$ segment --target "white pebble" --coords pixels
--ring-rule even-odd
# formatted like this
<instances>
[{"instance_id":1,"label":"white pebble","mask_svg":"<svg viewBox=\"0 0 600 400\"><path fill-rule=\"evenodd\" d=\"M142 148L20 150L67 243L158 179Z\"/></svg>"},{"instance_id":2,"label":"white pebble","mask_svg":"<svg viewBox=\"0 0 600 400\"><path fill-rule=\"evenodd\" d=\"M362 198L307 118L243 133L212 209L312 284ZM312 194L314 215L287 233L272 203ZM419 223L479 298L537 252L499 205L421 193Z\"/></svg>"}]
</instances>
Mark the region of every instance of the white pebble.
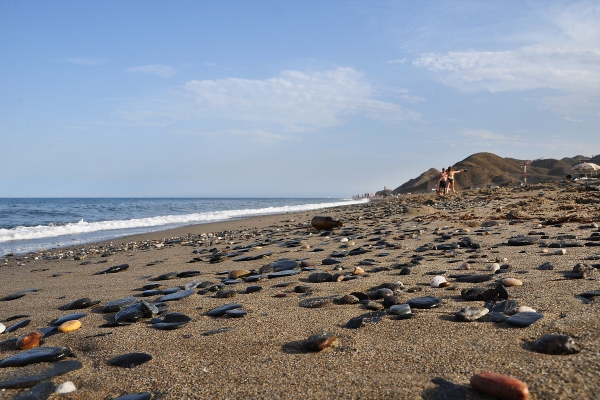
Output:
<instances>
[{"instance_id":1,"label":"white pebble","mask_svg":"<svg viewBox=\"0 0 600 400\"><path fill-rule=\"evenodd\" d=\"M470 270L470 264L466 263L464 263L459 266L459 270Z\"/></svg>"},{"instance_id":2,"label":"white pebble","mask_svg":"<svg viewBox=\"0 0 600 400\"><path fill-rule=\"evenodd\" d=\"M545 248L540 252L544 253L548 253L550 251L546 248Z\"/></svg>"},{"instance_id":3,"label":"white pebble","mask_svg":"<svg viewBox=\"0 0 600 400\"><path fill-rule=\"evenodd\" d=\"M534 226L534 229L541 229L543 226L540 224L538 224Z\"/></svg>"},{"instance_id":4,"label":"white pebble","mask_svg":"<svg viewBox=\"0 0 600 400\"><path fill-rule=\"evenodd\" d=\"M565 255L566 253L566 249L558 249L556 250L555 250L554 254L557 255Z\"/></svg>"},{"instance_id":5,"label":"white pebble","mask_svg":"<svg viewBox=\"0 0 600 400\"><path fill-rule=\"evenodd\" d=\"M4 324L0 323L0 333L3 333L5 331L6 327Z\"/></svg>"},{"instance_id":6,"label":"white pebble","mask_svg":"<svg viewBox=\"0 0 600 400\"><path fill-rule=\"evenodd\" d=\"M500 269L500 264L496 263L492 263L488 268L488 270L494 273L498 270Z\"/></svg>"},{"instance_id":7,"label":"white pebble","mask_svg":"<svg viewBox=\"0 0 600 400\"><path fill-rule=\"evenodd\" d=\"M348 242L348 238L347 237L343 237L345 238L340 239L340 242Z\"/></svg>"},{"instance_id":8,"label":"white pebble","mask_svg":"<svg viewBox=\"0 0 600 400\"><path fill-rule=\"evenodd\" d=\"M430 286L433 287L440 287L440 285L446 282L447 282L445 277L443 276L434 276L430 281Z\"/></svg>"},{"instance_id":9,"label":"white pebble","mask_svg":"<svg viewBox=\"0 0 600 400\"><path fill-rule=\"evenodd\" d=\"M517 314L518 313L525 312L536 312L536 310L530 307L526 306L521 306L516 309Z\"/></svg>"},{"instance_id":10,"label":"white pebble","mask_svg":"<svg viewBox=\"0 0 600 400\"><path fill-rule=\"evenodd\" d=\"M73 383L74 382L68 381L57 386L55 390L55 393L61 394L68 393L75 391L77 389Z\"/></svg>"}]
</instances>

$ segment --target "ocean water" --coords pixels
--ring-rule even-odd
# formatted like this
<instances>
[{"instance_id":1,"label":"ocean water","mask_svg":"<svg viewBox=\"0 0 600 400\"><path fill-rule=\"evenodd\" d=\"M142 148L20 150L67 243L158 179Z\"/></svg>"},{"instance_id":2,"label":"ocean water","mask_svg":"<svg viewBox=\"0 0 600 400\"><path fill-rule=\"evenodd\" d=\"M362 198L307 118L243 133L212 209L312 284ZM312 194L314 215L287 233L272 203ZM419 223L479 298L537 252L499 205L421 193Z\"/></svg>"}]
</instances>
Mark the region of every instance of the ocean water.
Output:
<instances>
[{"instance_id":1,"label":"ocean water","mask_svg":"<svg viewBox=\"0 0 600 400\"><path fill-rule=\"evenodd\" d=\"M239 198L65 198L0 198L0 256L11 253L21 253L81 244L121 237L128 235L158 231L188 225L216 222L253 216L312 210L343 205L355 204L368 201L364 199L297 199L285 198L279 199Z\"/></svg>"}]
</instances>

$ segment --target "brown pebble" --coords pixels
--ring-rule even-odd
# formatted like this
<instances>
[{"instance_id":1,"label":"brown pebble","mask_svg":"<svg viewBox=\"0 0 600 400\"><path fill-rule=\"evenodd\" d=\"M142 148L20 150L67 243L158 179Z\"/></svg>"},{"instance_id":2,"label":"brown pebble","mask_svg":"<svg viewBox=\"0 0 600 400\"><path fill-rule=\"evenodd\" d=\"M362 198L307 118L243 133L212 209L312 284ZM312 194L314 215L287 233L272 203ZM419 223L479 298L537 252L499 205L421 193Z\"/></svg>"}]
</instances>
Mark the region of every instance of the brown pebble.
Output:
<instances>
[{"instance_id":1,"label":"brown pebble","mask_svg":"<svg viewBox=\"0 0 600 400\"><path fill-rule=\"evenodd\" d=\"M503 400L523 400L527 399L529 392L527 385L523 382L517 379L501 374L490 372L483 372L472 377L471 376L470 383L472 387L481 392Z\"/></svg>"},{"instance_id":2,"label":"brown pebble","mask_svg":"<svg viewBox=\"0 0 600 400\"><path fill-rule=\"evenodd\" d=\"M365 272L363 268L359 267L355 267L354 271L352 273L353 275L357 275L364 274Z\"/></svg>"},{"instance_id":3,"label":"brown pebble","mask_svg":"<svg viewBox=\"0 0 600 400\"><path fill-rule=\"evenodd\" d=\"M20 337L18 339L16 343L16 348L20 350L33 349L31 348L39 347L42 335L38 332L34 331Z\"/></svg>"},{"instance_id":4,"label":"brown pebble","mask_svg":"<svg viewBox=\"0 0 600 400\"><path fill-rule=\"evenodd\" d=\"M502 283L505 287L520 286L524 283L520 280L515 278L506 278L502 280Z\"/></svg>"},{"instance_id":5,"label":"brown pebble","mask_svg":"<svg viewBox=\"0 0 600 400\"><path fill-rule=\"evenodd\" d=\"M233 270L229 272L228 277L231 279L236 279L242 277L248 276L252 274L252 272L248 270Z\"/></svg>"},{"instance_id":6,"label":"brown pebble","mask_svg":"<svg viewBox=\"0 0 600 400\"><path fill-rule=\"evenodd\" d=\"M335 334L331 333L320 333L310 336L304 343L304 348L308 350L319 351L329 347L334 346L337 342L337 338Z\"/></svg>"}]
</instances>

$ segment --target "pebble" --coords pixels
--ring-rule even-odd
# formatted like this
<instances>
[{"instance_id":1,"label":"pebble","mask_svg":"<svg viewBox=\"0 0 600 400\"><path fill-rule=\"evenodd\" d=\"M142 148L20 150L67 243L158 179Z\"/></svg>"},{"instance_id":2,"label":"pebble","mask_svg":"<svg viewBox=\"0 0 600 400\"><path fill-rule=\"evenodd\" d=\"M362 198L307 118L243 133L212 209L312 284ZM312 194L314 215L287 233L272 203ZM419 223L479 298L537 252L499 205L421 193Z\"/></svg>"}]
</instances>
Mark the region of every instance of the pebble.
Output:
<instances>
[{"instance_id":1,"label":"pebble","mask_svg":"<svg viewBox=\"0 0 600 400\"><path fill-rule=\"evenodd\" d=\"M412 312L411 307L407 304L398 304L390 307L389 310L390 314L397 315L405 315L412 314Z\"/></svg>"},{"instance_id":2,"label":"pebble","mask_svg":"<svg viewBox=\"0 0 600 400\"><path fill-rule=\"evenodd\" d=\"M233 318L238 318L246 316L248 312L246 310L238 309L234 309L226 311L225 315L226 315Z\"/></svg>"},{"instance_id":3,"label":"pebble","mask_svg":"<svg viewBox=\"0 0 600 400\"><path fill-rule=\"evenodd\" d=\"M17 339L16 346L17 349L22 350L32 349L38 347L40 344L42 336L39 332L33 332L23 335Z\"/></svg>"},{"instance_id":4,"label":"pebble","mask_svg":"<svg viewBox=\"0 0 600 400\"><path fill-rule=\"evenodd\" d=\"M127 298L111 301L105 304L103 308L103 312L106 313L116 312L140 301L137 297L129 297Z\"/></svg>"},{"instance_id":5,"label":"pebble","mask_svg":"<svg viewBox=\"0 0 600 400\"><path fill-rule=\"evenodd\" d=\"M33 349L24 351L13 356L3 359L0 363L0 368L22 366L42 362L48 362L57 361L73 354L69 347L38 347Z\"/></svg>"},{"instance_id":6,"label":"pebble","mask_svg":"<svg viewBox=\"0 0 600 400\"><path fill-rule=\"evenodd\" d=\"M558 249L554 251L554 254L557 255L565 255L567 253L566 249L562 248L560 249Z\"/></svg>"},{"instance_id":7,"label":"pebble","mask_svg":"<svg viewBox=\"0 0 600 400\"><path fill-rule=\"evenodd\" d=\"M145 363L153 359L153 357L147 353L137 352L125 354L116 357L110 360L109 364L115 366L126 368L133 368L140 365Z\"/></svg>"},{"instance_id":8,"label":"pebble","mask_svg":"<svg viewBox=\"0 0 600 400\"><path fill-rule=\"evenodd\" d=\"M326 306L331 305L336 297L334 296L331 296L327 297L320 297L310 298L300 301L298 305L301 307L308 308L321 308Z\"/></svg>"},{"instance_id":9,"label":"pebble","mask_svg":"<svg viewBox=\"0 0 600 400\"><path fill-rule=\"evenodd\" d=\"M72 332L77 330L81 328L82 324L79 320L71 320L65 322L58 327L59 332L64 333Z\"/></svg>"},{"instance_id":10,"label":"pebble","mask_svg":"<svg viewBox=\"0 0 600 400\"><path fill-rule=\"evenodd\" d=\"M253 274L251 271L247 270L233 270L229 272L228 277L231 279L236 279L241 278L252 275Z\"/></svg>"},{"instance_id":11,"label":"pebble","mask_svg":"<svg viewBox=\"0 0 600 400\"><path fill-rule=\"evenodd\" d=\"M195 294L195 290L189 289L191 290L185 290L174 293L160 297L158 301L164 302L169 301L177 301Z\"/></svg>"},{"instance_id":12,"label":"pebble","mask_svg":"<svg viewBox=\"0 0 600 400\"><path fill-rule=\"evenodd\" d=\"M71 302L62 307L63 310L71 310L88 308L92 306L100 303L100 301L93 301L89 298L85 297L87 298L82 298Z\"/></svg>"},{"instance_id":13,"label":"pebble","mask_svg":"<svg viewBox=\"0 0 600 400\"><path fill-rule=\"evenodd\" d=\"M459 267L458 269L461 270L470 270L471 268L470 264L466 263L462 263Z\"/></svg>"},{"instance_id":14,"label":"pebble","mask_svg":"<svg viewBox=\"0 0 600 400\"><path fill-rule=\"evenodd\" d=\"M469 306L458 311L455 315L458 321L468 322L472 322L477 320L488 314L489 310L486 308Z\"/></svg>"},{"instance_id":15,"label":"pebble","mask_svg":"<svg viewBox=\"0 0 600 400\"><path fill-rule=\"evenodd\" d=\"M534 344L535 351L542 353L555 355L560 354L573 354L580 351L574 340L569 335L555 334L545 334L538 339Z\"/></svg>"},{"instance_id":16,"label":"pebble","mask_svg":"<svg viewBox=\"0 0 600 400\"><path fill-rule=\"evenodd\" d=\"M520 280L515 278L506 278L501 281L502 285L506 287L520 286L524 283Z\"/></svg>"},{"instance_id":17,"label":"pebble","mask_svg":"<svg viewBox=\"0 0 600 400\"><path fill-rule=\"evenodd\" d=\"M121 396L114 399L115 400L149 400L152 398L152 394L149 392L137 392L139 393L134 393Z\"/></svg>"},{"instance_id":18,"label":"pebble","mask_svg":"<svg viewBox=\"0 0 600 400\"><path fill-rule=\"evenodd\" d=\"M48 399L53 392L54 392L55 386L53 382L47 381L48 382L43 382L34 386L27 391L15 398L15 400L44 400Z\"/></svg>"},{"instance_id":19,"label":"pebble","mask_svg":"<svg viewBox=\"0 0 600 400\"><path fill-rule=\"evenodd\" d=\"M305 340L303 345L306 350L315 351L320 351L327 348L331 347L337 344L337 336L332 333L318 333L311 336Z\"/></svg>"},{"instance_id":20,"label":"pebble","mask_svg":"<svg viewBox=\"0 0 600 400\"><path fill-rule=\"evenodd\" d=\"M129 264L118 264L120 265L113 266L105 269L94 274L96 275L100 275L104 274L115 273L123 271L129 268Z\"/></svg>"},{"instance_id":21,"label":"pebble","mask_svg":"<svg viewBox=\"0 0 600 400\"><path fill-rule=\"evenodd\" d=\"M227 311L232 310L238 308L243 308L242 304L234 303L229 303L213 309L207 312L207 316L218 317L225 315Z\"/></svg>"},{"instance_id":22,"label":"pebble","mask_svg":"<svg viewBox=\"0 0 600 400\"><path fill-rule=\"evenodd\" d=\"M52 321L51 322L50 324L54 326L59 326L66 322L74 320L78 320L87 316L87 314L85 313L73 313L75 314L71 314L63 316Z\"/></svg>"},{"instance_id":23,"label":"pebble","mask_svg":"<svg viewBox=\"0 0 600 400\"><path fill-rule=\"evenodd\" d=\"M419 309L428 309L437 307L442 304L442 300L436 297L430 296L425 296L423 297L419 297L408 300L407 304L412 308Z\"/></svg>"},{"instance_id":24,"label":"pebble","mask_svg":"<svg viewBox=\"0 0 600 400\"><path fill-rule=\"evenodd\" d=\"M0 323L0 334L4 332L6 330L6 326L4 324Z\"/></svg>"},{"instance_id":25,"label":"pebble","mask_svg":"<svg viewBox=\"0 0 600 400\"><path fill-rule=\"evenodd\" d=\"M527 385L523 382L515 378L500 374L491 372L482 372L471 377L470 382L472 387L481 392L502 400L525 400L529 395L529 391Z\"/></svg>"},{"instance_id":26,"label":"pebble","mask_svg":"<svg viewBox=\"0 0 600 400\"><path fill-rule=\"evenodd\" d=\"M6 328L5 331L6 332L8 333L13 332L28 325L31 321L31 319L27 319L20 321Z\"/></svg>"},{"instance_id":27,"label":"pebble","mask_svg":"<svg viewBox=\"0 0 600 400\"><path fill-rule=\"evenodd\" d=\"M172 312L165 314L163 318L163 322L171 323L172 322L180 322L187 323L192 321L192 318L182 313L176 312Z\"/></svg>"},{"instance_id":28,"label":"pebble","mask_svg":"<svg viewBox=\"0 0 600 400\"><path fill-rule=\"evenodd\" d=\"M365 274L365 270L363 268L359 267L355 267L352 273L352 275L360 275Z\"/></svg>"},{"instance_id":29,"label":"pebble","mask_svg":"<svg viewBox=\"0 0 600 400\"><path fill-rule=\"evenodd\" d=\"M507 323L514 326L519 327L527 327L531 325L539 320L543 318L543 314L535 312L520 312L507 319Z\"/></svg>"},{"instance_id":30,"label":"pebble","mask_svg":"<svg viewBox=\"0 0 600 400\"><path fill-rule=\"evenodd\" d=\"M48 365L35 366L35 372L28 371L26 367L21 369L12 375L10 380L0 382L0 389L14 389L32 387L32 391L36 385L40 386L52 382L45 382L57 376L82 368L82 363L78 361L61 361L61 362L46 364ZM40 393L48 393L43 387L42 388L38 388ZM49 393L51 394L54 388L54 384L52 384L52 389Z\"/></svg>"},{"instance_id":31,"label":"pebble","mask_svg":"<svg viewBox=\"0 0 600 400\"><path fill-rule=\"evenodd\" d=\"M437 275L439 276L434 276L430 281L430 286L436 288L440 287L440 285L447 282L446 278L443 276Z\"/></svg>"},{"instance_id":32,"label":"pebble","mask_svg":"<svg viewBox=\"0 0 600 400\"><path fill-rule=\"evenodd\" d=\"M500 264L498 263L492 263L487 269L493 273L500 269Z\"/></svg>"},{"instance_id":33,"label":"pebble","mask_svg":"<svg viewBox=\"0 0 600 400\"><path fill-rule=\"evenodd\" d=\"M69 381L67 381L63 383L58 385L55 390L55 393L60 394L70 393L77 390L77 389L73 382Z\"/></svg>"}]
</instances>

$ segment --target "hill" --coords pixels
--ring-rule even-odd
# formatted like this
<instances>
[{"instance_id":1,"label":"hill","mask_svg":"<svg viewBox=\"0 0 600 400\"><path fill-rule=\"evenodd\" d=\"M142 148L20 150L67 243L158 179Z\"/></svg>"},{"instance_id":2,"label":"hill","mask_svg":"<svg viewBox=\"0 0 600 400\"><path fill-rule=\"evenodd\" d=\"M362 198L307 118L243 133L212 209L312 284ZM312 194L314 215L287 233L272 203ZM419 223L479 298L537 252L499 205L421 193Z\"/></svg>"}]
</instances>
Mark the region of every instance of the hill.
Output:
<instances>
[{"instance_id":1,"label":"hill","mask_svg":"<svg viewBox=\"0 0 600 400\"><path fill-rule=\"evenodd\" d=\"M491 185L506 186L514 185L524 180L523 164L528 161L511 158L504 158L488 152L480 152L472 155L453 165L454 170L466 169L467 171L455 175L457 187L483 187ZM572 173L571 168L578 163L590 160L600 165L600 155L590 158L579 155L574 157L567 157L560 159L538 159L527 165L527 183L530 184L557 181ZM436 178L440 171L434 168L430 168L417 177L409 180L392 191L393 194L398 194L424 192L431 186L430 181Z\"/></svg>"}]
</instances>

